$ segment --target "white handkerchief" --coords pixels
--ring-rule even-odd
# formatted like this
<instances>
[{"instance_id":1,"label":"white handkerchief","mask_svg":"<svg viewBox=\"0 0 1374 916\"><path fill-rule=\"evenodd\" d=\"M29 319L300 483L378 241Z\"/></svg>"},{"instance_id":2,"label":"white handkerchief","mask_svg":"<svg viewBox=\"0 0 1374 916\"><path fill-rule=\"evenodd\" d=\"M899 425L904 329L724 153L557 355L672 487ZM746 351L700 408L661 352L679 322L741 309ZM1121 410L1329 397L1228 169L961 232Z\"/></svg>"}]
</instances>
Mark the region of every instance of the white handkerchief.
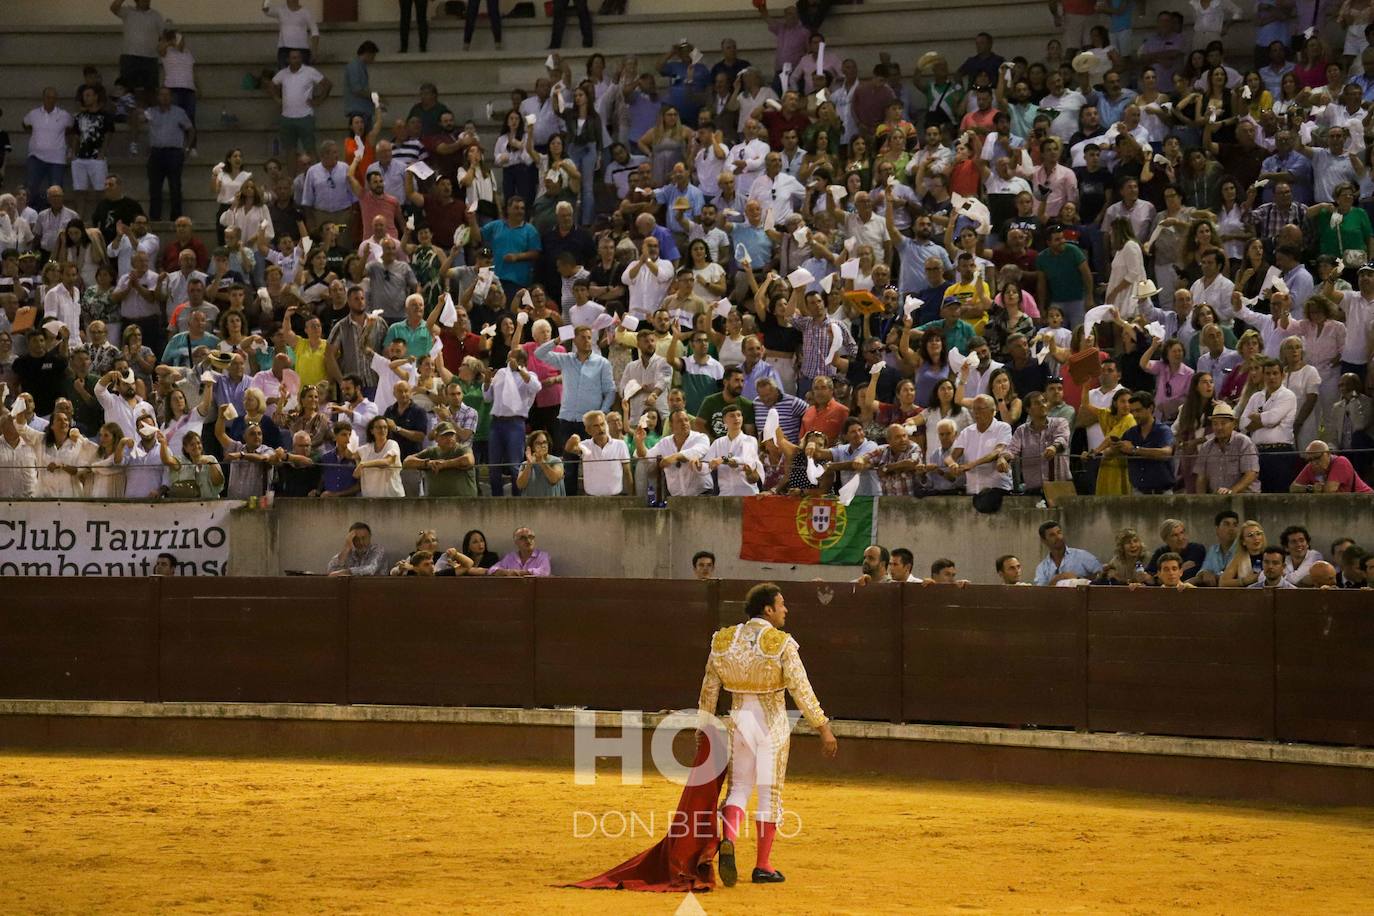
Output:
<instances>
[{"instance_id":1,"label":"white handkerchief","mask_svg":"<svg viewBox=\"0 0 1374 916\"><path fill-rule=\"evenodd\" d=\"M1262 189L1269 184L1269 179L1260 179L1253 182L1252 185L1255 189Z\"/></svg>"},{"instance_id":2,"label":"white handkerchief","mask_svg":"<svg viewBox=\"0 0 1374 916\"><path fill-rule=\"evenodd\" d=\"M437 334L433 339L433 344L431 348L430 355L432 359L437 360L441 358L443 347L442 339Z\"/></svg>"},{"instance_id":3,"label":"white handkerchief","mask_svg":"<svg viewBox=\"0 0 1374 916\"><path fill-rule=\"evenodd\" d=\"M458 318L455 305L450 294L445 293L443 306L439 318L439 323L445 327L451 327L455 325Z\"/></svg>"},{"instance_id":4,"label":"white handkerchief","mask_svg":"<svg viewBox=\"0 0 1374 916\"><path fill-rule=\"evenodd\" d=\"M821 88L816 93L815 97L818 105L825 103L828 99L827 89Z\"/></svg>"},{"instance_id":5,"label":"white handkerchief","mask_svg":"<svg viewBox=\"0 0 1374 916\"><path fill-rule=\"evenodd\" d=\"M486 120L490 121L494 120L495 107L495 103L490 101L485 104L485 110Z\"/></svg>"},{"instance_id":6,"label":"white handkerchief","mask_svg":"<svg viewBox=\"0 0 1374 916\"><path fill-rule=\"evenodd\" d=\"M807 475L808 479L813 485L818 484L824 472L823 468L812 458L808 456L807 461Z\"/></svg>"},{"instance_id":7,"label":"white handkerchief","mask_svg":"<svg viewBox=\"0 0 1374 916\"><path fill-rule=\"evenodd\" d=\"M831 365L834 361L843 343L843 333L839 325L831 323L829 327L831 342L826 359L826 365Z\"/></svg>"},{"instance_id":8,"label":"white handkerchief","mask_svg":"<svg viewBox=\"0 0 1374 916\"><path fill-rule=\"evenodd\" d=\"M773 441L780 426L780 419L778 411L776 407L770 407L765 420L762 436L764 442Z\"/></svg>"},{"instance_id":9,"label":"white handkerchief","mask_svg":"<svg viewBox=\"0 0 1374 916\"><path fill-rule=\"evenodd\" d=\"M822 278L819 282L821 289L827 294L832 291L835 275L831 273Z\"/></svg>"},{"instance_id":10,"label":"white handkerchief","mask_svg":"<svg viewBox=\"0 0 1374 916\"><path fill-rule=\"evenodd\" d=\"M422 181L426 180L435 174L433 169L425 162L417 160L406 169L415 176L417 180Z\"/></svg>"},{"instance_id":11,"label":"white handkerchief","mask_svg":"<svg viewBox=\"0 0 1374 916\"><path fill-rule=\"evenodd\" d=\"M529 322L529 312L521 311L517 313L516 318L515 318L517 326L522 326Z\"/></svg>"},{"instance_id":12,"label":"white handkerchief","mask_svg":"<svg viewBox=\"0 0 1374 916\"><path fill-rule=\"evenodd\" d=\"M216 381L217 377L215 373L207 370L201 373L200 380L207 383L213 383Z\"/></svg>"},{"instance_id":13,"label":"white handkerchief","mask_svg":"<svg viewBox=\"0 0 1374 916\"><path fill-rule=\"evenodd\" d=\"M861 481L861 473L855 472L847 482L839 488L838 498L840 503L846 506L850 505L857 494Z\"/></svg>"},{"instance_id":14,"label":"white handkerchief","mask_svg":"<svg viewBox=\"0 0 1374 916\"><path fill-rule=\"evenodd\" d=\"M1088 311L1084 317L1084 334L1091 333L1096 324L1100 322L1108 319L1108 313L1112 307L1111 305L1100 305Z\"/></svg>"},{"instance_id":15,"label":"white handkerchief","mask_svg":"<svg viewBox=\"0 0 1374 916\"><path fill-rule=\"evenodd\" d=\"M624 384L622 396L624 400L631 400L635 395L641 391L643 386L639 381L632 379Z\"/></svg>"},{"instance_id":16,"label":"white handkerchief","mask_svg":"<svg viewBox=\"0 0 1374 916\"><path fill-rule=\"evenodd\" d=\"M463 247L467 245L471 235L469 226L465 224L458 227L454 233L453 240L454 246Z\"/></svg>"},{"instance_id":17,"label":"white handkerchief","mask_svg":"<svg viewBox=\"0 0 1374 916\"><path fill-rule=\"evenodd\" d=\"M924 304L923 300L915 296L908 295L904 301L903 310L904 317L908 318L912 318L915 312Z\"/></svg>"},{"instance_id":18,"label":"white handkerchief","mask_svg":"<svg viewBox=\"0 0 1374 916\"><path fill-rule=\"evenodd\" d=\"M694 315L686 310L680 309L674 310L673 316L682 327L686 329L691 329L694 325Z\"/></svg>"},{"instance_id":19,"label":"white handkerchief","mask_svg":"<svg viewBox=\"0 0 1374 916\"><path fill-rule=\"evenodd\" d=\"M858 259L848 259L840 265L840 278L846 280L857 280L860 272L860 264Z\"/></svg>"},{"instance_id":20,"label":"white handkerchief","mask_svg":"<svg viewBox=\"0 0 1374 916\"><path fill-rule=\"evenodd\" d=\"M769 98L764 103L764 107L769 110L774 111L780 111L782 107L781 103L778 100Z\"/></svg>"},{"instance_id":21,"label":"white handkerchief","mask_svg":"<svg viewBox=\"0 0 1374 916\"><path fill-rule=\"evenodd\" d=\"M826 46L824 42L819 42L816 57L815 68L816 74L824 73L824 59Z\"/></svg>"},{"instance_id":22,"label":"white handkerchief","mask_svg":"<svg viewBox=\"0 0 1374 916\"><path fill-rule=\"evenodd\" d=\"M602 313L595 318L591 325L592 332L599 332L615 325L615 316L609 313Z\"/></svg>"},{"instance_id":23,"label":"white handkerchief","mask_svg":"<svg viewBox=\"0 0 1374 916\"><path fill-rule=\"evenodd\" d=\"M1338 211L1333 210L1329 218L1330 227L1334 230L1338 230L1342 224L1344 219L1344 215Z\"/></svg>"},{"instance_id":24,"label":"white handkerchief","mask_svg":"<svg viewBox=\"0 0 1374 916\"><path fill-rule=\"evenodd\" d=\"M379 93L374 91L370 95L371 100L373 103L374 107L380 107L381 104L380 95Z\"/></svg>"},{"instance_id":25,"label":"white handkerchief","mask_svg":"<svg viewBox=\"0 0 1374 916\"><path fill-rule=\"evenodd\" d=\"M406 229L412 231L415 229L415 218L413 214L408 216L406 222Z\"/></svg>"},{"instance_id":26,"label":"white handkerchief","mask_svg":"<svg viewBox=\"0 0 1374 916\"><path fill-rule=\"evenodd\" d=\"M494 324L486 324L481 329L479 333L482 336L493 338L496 334L497 330Z\"/></svg>"},{"instance_id":27,"label":"white handkerchief","mask_svg":"<svg viewBox=\"0 0 1374 916\"><path fill-rule=\"evenodd\" d=\"M1153 338L1161 341L1165 339L1165 330L1162 324L1158 322L1152 322L1146 325L1145 329Z\"/></svg>"},{"instance_id":28,"label":"white handkerchief","mask_svg":"<svg viewBox=\"0 0 1374 916\"><path fill-rule=\"evenodd\" d=\"M314 244L314 240L308 235L301 237L300 244L303 256L308 256Z\"/></svg>"},{"instance_id":29,"label":"white handkerchief","mask_svg":"<svg viewBox=\"0 0 1374 916\"><path fill-rule=\"evenodd\" d=\"M699 64L703 58L702 52L698 49L695 48L691 51L689 56L692 64L695 65Z\"/></svg>"},{"instance_id":30,"label":"white handkerchief","mask_svg":"<svg viewBox=\"0 0 1374 916\"><path fill-rule=\"evenodd\" d=\"M735 258L738 263L749 266L752 262L746 247L743 243L737 243L735 250Z\"/></svg>"},{"instance_id":31,"label":"white handkerchief","mask_svg":"<svg viewBox=\"0 0 1374 916\"><path fill-rule=\"evenodd\" d=\"M533 113L525 114L525 121L527 126L532 127L534 126L537 120L537 116Z\"/></svg>"},{"instance_id":32,"label":"white handkerchief","mask_svg":"<svg viewBox=\"0 0 1374 916\"><path fill-rule=\"evenodd\" d=\"M1269 290L1275 286L1276 281L1280 281L1282 272L1277 266L1271 266L1268 270L1262 282L1260 293L1263 297Z\"/></svg>"},{"instance_id":33,"label":"white handkerchief","mask_svg":"<svg viewBox=\"0 0 1374 916\"><path fill-rule=\"evenodd\" d=\"M1285 295L1290 295L1290 291L1285 282L1281 277L1277 277L1273 284L1273 291Z\"/></svg>"},{"instance_id":34,"label":"white handkerchief","mask_svg":"<svg viewBox=\"0 0 1374 916\"><path fill-rule=\"evenodd\" d=\"M964 354L956 347L950 350L948 358L948 364L953 372L958 373L962 368L969 357Z\"/></svg>"},{"instance_id":35,"label":"white handkerchief","mask_svg":"<svg viewBox=\"0 0 1374 916\"><path fill-rule=\"evenodd\" d=\"M560 341L566 342L572 340L575 335L575 328L571 325L565 325L560 326L558 330L558 337Z\"/></svg>"},{"instance_id":36,"label":"white handkerchief","mask_svg":"<svg viewBox=\"0 0 1374 916\"><path fill-rule=\"evenodd\" d=\"M869 370L871 376L880 374L886 365L881 361L872 365Z\"/></svg>"},{"instance_id":37,"label":"white handkerchief","mask_svg":"<svg viewBox=\"0 0 1374 916\"><path fill-rule=\"evenodd\" d=\"M1310 27L1305 29L1302 34L1304 38L1310 40L1315 34L1315 27Z\"/></svg>"},{"instance_id":38,"label":"white handkerchief","mask_svg":"<svg viewBox=\"0 0 1374 916\"><path fill-rule=\"evenodd\" d=\"M637 316L627 313L621 317L620 323L620 327L627 332L635 332L640 324L640 320Z\"/></svg>"},{"instance_id":39,"label":"white handkerchief","mask_svg":"<svg viewBox=\"0 0 1374 916\"><path fill-rule=\"evenodd\" d=\"M547 56L545 63L546 69L557 69L558 64L557 64L554 53Z\"/></svg>"},{"instance_id":40,"label":"white handkerchief","mask_svg":"<svg viewBox=\"0 0 1374 916\"><path fill-rule=\"evenodd\" d=\"M227 421L231 422L238 418L239 414L231 403L224 412L224 416Z\"/></svg>"},{"instance_id":41,"label":"white handkerchief","mask_svg":"<svg viewBox=\"0 0 1374 916\"><path fill-rule=\"evenodd\" d=\"M834 202L838 204L841 201L846 197L848 193L846 187L839 185L831 185L829 191Z\"/></svg>"},{"instance_id":42,"label":"white handkerchief","mask_svg":"<svg viewBox=\"0 0 1374 916\"><path fill-rule=\"evenodd\" d=\"M733 304L728 298L717 301L713 309L713 314L723 318L727 316L733 308Z\"/></svg>"},{"instance_id":43,"label":"white handkerchief","mask_svg":"<svg viewBox=\"0 0 1374 916\"><path fill-rule=\"evenodd\" d=\"M813 282L815 278L809 271L804 268L797 268L787 276L788 283L795 288L805 286Z\"/></svg>"},{"instance_id":44,"label":"white handkerchief","mask_svg":"<svg viewBox=\"0 0 1374 916\"><path fill-rule=\"evenodd\" d=\"M807 245L810 235L809 229L804 224L793 232L793 237L798 245Z\"/></svg>"}]
</instances>

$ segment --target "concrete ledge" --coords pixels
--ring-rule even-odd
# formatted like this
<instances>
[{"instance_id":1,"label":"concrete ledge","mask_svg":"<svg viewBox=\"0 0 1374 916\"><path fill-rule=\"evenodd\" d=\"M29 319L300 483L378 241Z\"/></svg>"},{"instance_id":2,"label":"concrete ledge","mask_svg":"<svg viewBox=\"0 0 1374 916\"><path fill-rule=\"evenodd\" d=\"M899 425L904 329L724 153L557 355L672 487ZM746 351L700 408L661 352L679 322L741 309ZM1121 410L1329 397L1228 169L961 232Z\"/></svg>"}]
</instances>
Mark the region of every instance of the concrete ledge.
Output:
<instances>
[{"instance_id":1,"label":"concrete ledge","mask_svg":"<svg viewBox=\"0 0 1374 916\"><path fill-rule=\"evenodd\" d=\"M1136 734L1113 734L945 725L899 724L837 720L831 725L838 738L971 745L1096 753L1186 757L1354 768L1374 771L1374 749L1234 740L1189 738ZM442 707L304 704L99 702L44 700L0 700L0 716L96 717L126 719L157 719L270 720L351 723L409 723L430 725L572 727L580 710L561 708L524 709L487 707ZM622 727L622 712L592 710L598 728L615 729ZM643 724L651 729L666 717L664 712L643 713ZM797 726L798 735L815 735L803 719Z\"/></svg>"}]
</instances>

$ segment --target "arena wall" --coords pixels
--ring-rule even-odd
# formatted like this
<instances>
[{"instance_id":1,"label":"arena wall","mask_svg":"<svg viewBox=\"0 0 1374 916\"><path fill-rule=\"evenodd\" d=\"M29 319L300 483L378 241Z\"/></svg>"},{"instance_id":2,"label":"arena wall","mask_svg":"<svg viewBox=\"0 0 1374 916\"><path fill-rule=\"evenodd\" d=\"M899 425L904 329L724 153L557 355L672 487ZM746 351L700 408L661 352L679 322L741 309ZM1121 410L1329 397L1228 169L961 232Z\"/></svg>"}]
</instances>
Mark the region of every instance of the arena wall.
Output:
<instances>
[{"instance_id":1,"label":"arena wall","mask_svg":"<svg viewBox=\"0 0 1374 916\"><path fill-rule=\"evenodd\" d=\"M77 579L56 590L53 579L0 579L0 698L181 703L287 703L664 710L695 707L707 638L718 623L738 621L747 581L674 582L633 579L533 580L356 580L305 578ZM1179 594L1110 588L1058 589L892 585L858 588L810 583L788 588L789 628L801 644L811 681L830 714L844 720L912 722L1374 746L1374 626L1365 592L1200 590Z\"/></svg>"}]
</instances>

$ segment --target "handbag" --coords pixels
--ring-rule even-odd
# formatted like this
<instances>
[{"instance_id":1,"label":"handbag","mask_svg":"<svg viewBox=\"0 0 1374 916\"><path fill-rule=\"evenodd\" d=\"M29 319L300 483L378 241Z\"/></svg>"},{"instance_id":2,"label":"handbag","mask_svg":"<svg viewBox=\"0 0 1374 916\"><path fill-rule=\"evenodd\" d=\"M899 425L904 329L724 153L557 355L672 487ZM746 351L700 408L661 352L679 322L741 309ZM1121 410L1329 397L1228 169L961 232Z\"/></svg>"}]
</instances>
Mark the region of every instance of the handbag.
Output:
<instances>
[{"instance_id":1,"label":"handbag","mask_svg":"<svg viewBox=\"0 0 1374 916\"><path fill-rule=\"evenodd\" d=\"M172 482L169 492L170 498L185 499L195 499L200 497L200 489L197 481L193 479L183 479Z\"/></svg>"}]
</instances>

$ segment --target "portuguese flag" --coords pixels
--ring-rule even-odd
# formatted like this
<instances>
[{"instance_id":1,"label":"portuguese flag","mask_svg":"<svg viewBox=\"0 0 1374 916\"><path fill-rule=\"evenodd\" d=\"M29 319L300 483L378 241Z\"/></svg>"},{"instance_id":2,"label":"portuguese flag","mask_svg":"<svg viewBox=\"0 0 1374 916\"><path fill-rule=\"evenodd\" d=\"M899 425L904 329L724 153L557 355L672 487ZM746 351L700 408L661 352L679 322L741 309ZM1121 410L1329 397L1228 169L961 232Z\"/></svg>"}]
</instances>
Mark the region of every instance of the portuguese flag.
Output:
<instances>
[{"instance_id":1,"label":"portuguese flag","mask_svg":"<svg viewBox=\"0 0 1374 916\"><path fill-rule=\"evenodd\" d=\"M877 539L876 497L856 496L848 507L831 497L789 497L769 495L743 498L740 559L753 561L798 564L855 565L861 563L864 550Z\"/></svg>"}]
</instances>

